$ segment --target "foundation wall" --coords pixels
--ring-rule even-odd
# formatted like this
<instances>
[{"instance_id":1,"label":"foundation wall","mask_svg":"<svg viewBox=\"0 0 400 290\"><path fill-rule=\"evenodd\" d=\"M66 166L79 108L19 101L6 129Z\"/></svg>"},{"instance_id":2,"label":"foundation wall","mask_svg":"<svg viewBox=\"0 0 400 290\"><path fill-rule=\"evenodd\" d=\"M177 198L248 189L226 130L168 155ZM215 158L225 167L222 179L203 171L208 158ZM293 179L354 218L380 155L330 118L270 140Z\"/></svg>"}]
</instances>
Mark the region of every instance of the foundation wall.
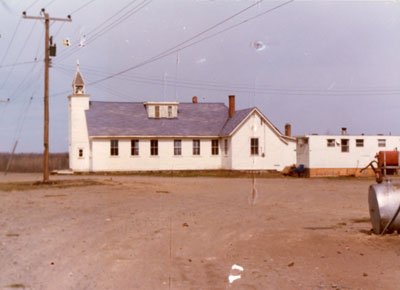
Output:
<instances>
[{"instance_id":1,"label":"foundation wall","mask_svg":"<svg viewBox=\"0 0 400 290\"><path fill-rule=\"evenodd\" d=\"M309 170L309 176L312 177L333 176L361 176L366 177L371 176L375 176L373 171L370 167L360 172L360 168L312 168L310 169Z\"/></svg>"}]
</instances>

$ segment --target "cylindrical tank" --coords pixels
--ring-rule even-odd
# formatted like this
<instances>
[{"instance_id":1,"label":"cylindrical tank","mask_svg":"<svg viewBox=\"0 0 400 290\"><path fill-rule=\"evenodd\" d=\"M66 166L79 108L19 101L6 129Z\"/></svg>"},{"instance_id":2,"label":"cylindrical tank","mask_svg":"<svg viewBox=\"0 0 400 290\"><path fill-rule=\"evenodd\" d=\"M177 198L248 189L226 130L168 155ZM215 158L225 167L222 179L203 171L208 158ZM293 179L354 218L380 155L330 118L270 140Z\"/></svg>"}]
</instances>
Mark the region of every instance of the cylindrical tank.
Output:
<instances>
[{"instance_id":1,"label":"cylindrical tank","mask_svg":"<svg viewBox=\"0 0 400 290\"><path fill-rule=\"evenodd\" d=\"M386 159L386 166L399 166L399 151L379 151L378 156L378 163L379 167L383 167Z\"/></svg>"},{"instance_id":2,"label":"cylindrical tank","mask_svg":"<svg viewBox=\"0 0 400 290\"><path fill-rule=\"evenodd\" d=\"M380 234L383 230L387 224L392 218L395 214L400 205L400 183L387 181L381 184L375 184L370 186L368 199L369 205L370 216L373 229L376 234ZM388 229L389 230L400 230L400 213Z\"/></svg>"}]
</instances>

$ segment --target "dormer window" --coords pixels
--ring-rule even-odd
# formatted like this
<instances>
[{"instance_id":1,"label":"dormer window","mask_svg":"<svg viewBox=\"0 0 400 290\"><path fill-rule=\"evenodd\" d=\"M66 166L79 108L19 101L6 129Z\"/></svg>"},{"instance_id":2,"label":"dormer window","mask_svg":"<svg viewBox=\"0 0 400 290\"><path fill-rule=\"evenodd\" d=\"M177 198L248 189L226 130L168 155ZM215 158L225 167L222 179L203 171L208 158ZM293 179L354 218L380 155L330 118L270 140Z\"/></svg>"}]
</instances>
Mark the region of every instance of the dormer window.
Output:
<instances>
[{"instance_id":1,"label":"dormer window","mask_svg":"<svg viewBox=\"0 0 400 290\"><path fill-rule=\"evenodd\" d=\"M169 119L178 118L178 107L179 103L177 102L145 102L144 105L146 109L148 118L154 118L158 119L163 118Z\"/></svg>"}]
</instances>

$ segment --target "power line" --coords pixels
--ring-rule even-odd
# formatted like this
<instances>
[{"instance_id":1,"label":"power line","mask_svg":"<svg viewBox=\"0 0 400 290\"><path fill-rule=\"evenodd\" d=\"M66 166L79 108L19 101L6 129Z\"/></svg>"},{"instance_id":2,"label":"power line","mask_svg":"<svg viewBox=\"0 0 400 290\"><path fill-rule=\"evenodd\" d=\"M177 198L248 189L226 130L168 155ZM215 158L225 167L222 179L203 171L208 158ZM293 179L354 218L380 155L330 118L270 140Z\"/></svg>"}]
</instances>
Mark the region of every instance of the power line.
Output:
<instances>
[{"instance_id":1,"label":"power line","mask_svg":"<svg viewBox=\"0 0 400 290\"><path fill-rule=\"evenodd\" d=\"M2 66L6 57L13 42L17 31L21 22L21 19L19 19L19 20L16 27L14 31L10 42L2 59L0 63L0 67Z\"/></svg>"},{"instance_id":2,"label":"power line","mask_svg":"<svg viewBox=\"0 0 400 290\"><path fill-rule=\"evenodd\" d=\"M27 71L27 72L20 83L19 84L16 88L11 95L11 97L14 97L19 89L21 87L28 77L28 76L32 75L32 74L38 63L39 62L34 62L34 63L31 68L31 70ZM38 57L40 47L42 42L40 38L39 39L39 40L36 51L35 55L35 59L39 58ZM35 23L36 25L36 22Z\"/></svg>"},{"instance_id":3,"label":"power line","mask_svg":"<svg viewBox=\"0 0 400 290\"><path fill-rule=\"evenodd\" d=\"M81 10L96 0L89 0L89 1L76 9L74 11L70 12L70 16L71 15Z\"/></svg>"},{"instance_id":4,"label":"power line","mask_svg":"<svg viewBox=\"0 0 400 290\"><path fill-rule=\"evenodd\" d=\"M56 1L58 0L51 0L44 6L45 8L51 5ZM26 10L25 9L25 11L26 11Z\"/></svg>"},{"instance_id":5,"label":"power line","mask_svg":"<svg viewBox=\"0 0 400 290\"><path fill-rule=\"evenodd\" d=\"M137 0L132 0L134 1L131 1L110 17L103 21L93 29L87 33L89 34L87 35L91 35L91 33L97 33L96 30L101 29L101 27L107 23L109 21L115 17L126 9L131 5L135 3L136 1ZM78 44L75 44L73 47L74 51L77 47L78 49ZM62 51L59 55L59 57L63 55L63 53ZM69 52L65 51L64 54L68 53ZM76 40L77 43L78 41L78 39L74 39Z\"/></svg>"},{"instance_id":6,"label":"power line","mask_svg":"<svg viewBox=\"0 0 400 290\"><path fill-rule=\"evenodd\" d=\"M123 98L131 100L133 98L125 93L120 90L116 90L118 89L108 87L102 84L99 84L94 87L97 89L101 88L103 92L104 90L106 91L110 93L111 93L112 96L117 97L123 97ZM54 67L54 69L60 73L62 73L64 76L71 77L71 74L69 70L59 67ZM90 80L90 76L89 78L85 77L86 80ZM51 97L53 97L55 96L53 93ZM65 92L66 93L70 92L70 90Z\"/></svg>"},{"instance_id":7,"label":"power line","mask_svg":"<svg viewBox=\"0 0 400 290\"><path fill-rule=\"evenodd\" d=\"M146 1L148 0L143 0L141 3L136 6L132 8L117 19L111 23L102 28L99 28L103 25L109 20L113 18L118 14L124 10L123 8L98 27L94 29L86 35L88 35L91 37L85 42L85 46L91 43L112 29L138 12L146 6L150 4L153 0ZM79 50L79 44L76 44L73 48L72 50L67 51L62 55L58 59L58 61L65 59L75 53ZM133 0L129 5L133 4L137 0ZM100 29L92 35L90 34L98 29Z\"/></svg>"},{"instance_id":8,"label":"power line","mask_svg":"<svg viewBox=\"0 0 400 290\"><path fill-rule=\"evenodd\" d=\"M164 51L153 57L154 58L161 56L167 52L172 50L204 34L221 25L225 23L243 13L265 0L260 0L234 14L223 20L213 25L199 33L198 33L186 40ZM74 51L68 55L66 56L72 55L72 54L77 51ZM63 59L62 57L59 61L60 61L64 60Z\"/></svg>"},{"instance_id":9,"label":"power line","mask_svg":"<svg viewBox=\"0 0 400 290\"><path fill-rule=\"evenodd\" d=\"M15 66L12 66L10 71L7 76L4 80L2 86L0 88L1 90L7 82L9 78L13 72ZM29 43L29 40L32 35L32 33L36 25L36 21L35 24L32 26L27 38L25 42L25 43ZM19 52L15 61L15 63L17 63L19 59L22 54L23 50L27 47L25 46L26 45L22 46Z\"/></svg>"},{"instance_id":10,"label":"power line","mask_svg":"<svg viewBox=\"0 0 400 290\"><path fill-rule=\"evenodd\" d=\"M218 32L182 47L177 48L173 50L169 49L159 54L158 55L131 67L130 67L112 75L103 78L91 83L86 84L89 86L115 77L116 76L123 74L127 72L145 65L172 54L178 51L189 47L208 39L225 32L247 22L256 18L262 16L288 4L295 0L291 0L279 5L278 5L263 12L247 19Z\"/></svg>"},{"instance_id":11,"label":"power line","mask_svg":"<svg viewBox=\"0 0 400 290\"><path fill-rule=\"evenodd\" d=\"M90 38L86 43L86 44L90 44L92 42L96 39L103 35L107 32L109 31L116 26L120 24L124 21L144 8L152 2L152 0L150 0L146 2L146 0L144 0L144 1L126 13L113 23L108 25L107 27L103 28L103 30L99 32Z\"/></svg>"},{"instance_id":12,"label":"power line","mask_svg":"<svg viewBox=\"0 0 400 290\"><path fill-rule=\"evenodd\" d=\"M400 95L400 89L384 90L374 90L365 88L354 90L337 90L315 89L293 88L254 87L248 86L241 84L228 84L208 81L178 80L169 80L167 84L165 84L164 79L136 76L125 75L116 77L117 79L122 80L135 81L133 82L162 86L166 85L170 87L177 86L181 88L185 88L228 92L253 93L283 95L318 96L335 96L340 95L347 96L352 95L350 96L391 95ZM71 69L60 67L54 67L69 75L73 75L73 69ZM93 70L95 75L101 76L107 73ZM69 91L52 94L52 97L64 93L68 93ZM86 69L82 69L82 72L91 71Z\"/></svg>"},{"instance_id":13,"label":"power line","mask_svg":"<svg viewBox=\"0 0 400 290\"><path fill-rule=\"evenodd\" d=\"M65 23L66 22L62 22L59 28L53 36L55 38L61 30Z\"/></svg>"},{"instance_id":14,"label":"power line","mask_svg":"<svg viewBox=\"0 0 400 290\"><path fill-rule=\"evenodd\" d=\"M43 59L38 60L40 59L32 61L21 62L19 63L14 63L12 64L0 66L0 70L2 68L6 68L15 66L19 66L29 64L35 63L39 61L43 61Z\"/></svg>"},{"instance_id":15,"label":"power line","mask_svg":"<svg viewBox=\"0 0 400 290\"><path fill-rule=\"evenodd\" d=\"M33 7L36 3L40 1L41 0L34 0L32 4L27 8L23 11L26 11Z\"/></svg>"}]
</instances>

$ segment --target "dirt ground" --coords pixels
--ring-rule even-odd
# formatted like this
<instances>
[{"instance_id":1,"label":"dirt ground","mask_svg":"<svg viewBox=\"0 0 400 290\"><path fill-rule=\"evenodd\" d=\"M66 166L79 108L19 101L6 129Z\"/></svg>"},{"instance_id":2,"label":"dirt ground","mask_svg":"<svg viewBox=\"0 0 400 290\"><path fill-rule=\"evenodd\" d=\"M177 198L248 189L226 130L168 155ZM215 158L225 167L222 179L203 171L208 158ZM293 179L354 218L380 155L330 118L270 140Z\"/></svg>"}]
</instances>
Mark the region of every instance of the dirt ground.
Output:
<instances>
[{"instance_id":1,"label":"dirt ground","mask_svg":"<svg viewBox=\"0 0 400 290\"><path fill-rule=\"evenodd\" d=\"M0 192L0 289L195 289L400 289L400 235L371 236L367 198L368 187L374 180L273 178L256 180L258 195L254 204L248 203L252 190L251 178L174 178L127 176L52 176L51 179L92 178L105 184L94 186L7 192ZM6 181L41 180L41 175L11 174ZM230 274L242 276L230 284ZM244 269L231 271L233 265L240 265Z\"/></svg>"}]
</instances>

